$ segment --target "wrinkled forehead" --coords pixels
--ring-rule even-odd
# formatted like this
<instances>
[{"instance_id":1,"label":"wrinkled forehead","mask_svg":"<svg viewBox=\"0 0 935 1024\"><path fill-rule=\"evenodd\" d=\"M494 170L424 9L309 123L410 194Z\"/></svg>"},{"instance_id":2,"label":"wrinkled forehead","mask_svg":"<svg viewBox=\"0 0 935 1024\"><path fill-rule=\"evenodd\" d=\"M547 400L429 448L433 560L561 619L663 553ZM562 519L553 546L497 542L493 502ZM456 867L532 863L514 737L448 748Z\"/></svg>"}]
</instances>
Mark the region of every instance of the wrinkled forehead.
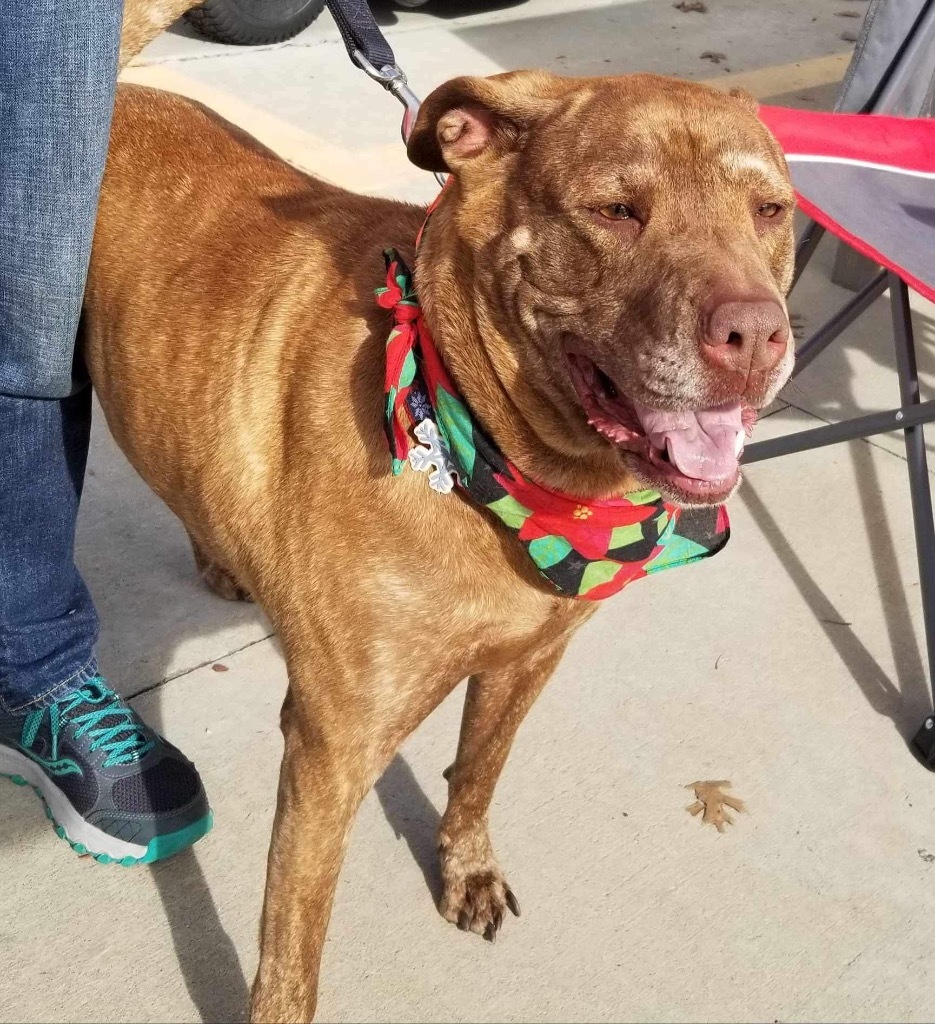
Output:
<instances>
[{"instance_id":1,"label":"wrinkled forehead","mask_svg":"<svg viewBox=\"0 0 935 1024\"><path fill-rule=\"evenodd\" d=\"M642 87L628 83L617 87L583 88L571 96L540 141L543 148L558 141L562 158L552 167L568 185L584 176L590 185L610 187L618 181L639 192L662 183L702 184L723 183L745 188L761 188L791 200L792 193L787 169L778 145L748 104L723 94L681 83L666 87Z\"/></svg>"}]
</instances>

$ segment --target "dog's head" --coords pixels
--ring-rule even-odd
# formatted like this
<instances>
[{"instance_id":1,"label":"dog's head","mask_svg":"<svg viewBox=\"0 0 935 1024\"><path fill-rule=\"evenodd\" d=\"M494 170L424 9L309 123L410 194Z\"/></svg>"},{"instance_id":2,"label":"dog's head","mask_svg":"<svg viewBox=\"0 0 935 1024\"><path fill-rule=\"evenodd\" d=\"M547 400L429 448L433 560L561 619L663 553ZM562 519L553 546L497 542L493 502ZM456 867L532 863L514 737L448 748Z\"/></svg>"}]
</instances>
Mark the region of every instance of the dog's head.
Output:
<instances>
[{"instance_id":1,"label":"dog's head","mask_svg":"<svg viewBox=\"0 0 935 1024\"><path fill-rule=\"evenodd\" d=\"M518 72L487 78L455 78L432 93L423 106L409 141L410 158L419 166L455 176L439 211L446 210L430 251L443 279L462 278L460 319L470 315L503 395L560 462L579 464L581 488L608 493L632 478L683 504L706 504L724 500L739 480L738 458L756 411L772 400L790 373L793 354L785 302L793 267L792 190L781 149L757 116L753 98L652 75L570 80L540 72Z\"/></svg>"}]
</instances>

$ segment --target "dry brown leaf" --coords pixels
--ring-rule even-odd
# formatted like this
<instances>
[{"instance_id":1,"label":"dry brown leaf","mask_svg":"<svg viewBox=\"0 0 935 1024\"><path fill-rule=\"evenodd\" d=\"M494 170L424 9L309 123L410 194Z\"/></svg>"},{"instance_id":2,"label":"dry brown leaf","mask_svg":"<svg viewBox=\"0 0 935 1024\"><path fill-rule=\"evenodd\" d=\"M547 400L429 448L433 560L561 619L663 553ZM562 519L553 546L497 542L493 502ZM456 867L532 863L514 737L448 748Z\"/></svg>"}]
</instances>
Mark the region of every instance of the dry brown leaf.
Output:
<instances>
[{"instance_id":1,"label":"dry brown leaf","mask_svg":"<svg viewBox=\"0 0 935 1024\"><path fill-rule=\"evenodd\" d=\"M695 817L703 812L702 823L714 825L719 832L724 832L726 824L734 824L734 819L725 808L729 808L740 813L745 811L744 801L721 791L731 787L730 780L697 781L684 787L694 791L696 801L685 809Z\"/></svg>"}]
</instances>

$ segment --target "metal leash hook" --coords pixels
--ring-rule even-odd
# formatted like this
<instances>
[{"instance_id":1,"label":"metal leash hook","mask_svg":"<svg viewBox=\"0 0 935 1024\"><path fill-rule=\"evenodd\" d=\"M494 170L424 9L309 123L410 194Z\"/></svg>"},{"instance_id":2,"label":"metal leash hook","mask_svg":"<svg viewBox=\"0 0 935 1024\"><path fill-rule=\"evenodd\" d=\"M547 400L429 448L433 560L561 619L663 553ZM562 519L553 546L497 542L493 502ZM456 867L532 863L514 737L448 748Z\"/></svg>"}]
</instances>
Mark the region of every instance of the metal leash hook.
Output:
<instances>
[{"instance_id":1,"label":"metal leash hook","mask_svg":"<svg viewBox=\"0 0 935 1024\"><path fill-rule=\"evenodd\" d=\"M402 141L407 144L422 103L409 86L405 73L395 64L385 66L381 68L375 67L360 49L355 49L352 54L353 61L373 80L380 84L398 100L405 108L401 128ZM447 176L435 171L435 179L444 187Z\"/></svg>"}]
</instances>

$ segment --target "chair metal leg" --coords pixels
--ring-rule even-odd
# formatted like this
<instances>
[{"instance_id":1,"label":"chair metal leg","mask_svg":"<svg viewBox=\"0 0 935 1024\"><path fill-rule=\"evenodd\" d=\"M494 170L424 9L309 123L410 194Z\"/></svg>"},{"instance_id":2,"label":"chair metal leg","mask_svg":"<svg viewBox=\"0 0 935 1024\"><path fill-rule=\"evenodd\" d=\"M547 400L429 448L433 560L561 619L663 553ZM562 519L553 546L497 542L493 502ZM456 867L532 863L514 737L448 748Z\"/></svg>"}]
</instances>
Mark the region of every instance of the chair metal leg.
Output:
<instances>
[{"instance_id":1,"label":"chair metal leg","mask_svg":"<svg viewBox=\"0 0 935 1024\"><path fill-rule=\"evenodd\" d=\"M935 527L923 427L920 423L904 429L919 572L930 681L935 687L935 678L932 673L935 666ZM920 401L915 349L907 285L896 275L889 273L889 280L897 366L903 408L918 405ZM935 715L929 715L912 741L913 749L926 767L935 772Z\"/></svg>"},{"instance_id":2,"label":"chair metal leg","mask_svg":"<svg viewBox=\"0 0 935 1024\"><path fill-rule=\"evenodd\" d=\"M747 446L742 454L742 462L745 466L781 456L808 451L821 447L859 439L865 439L883 433L888 433L935 421L935 400L849 419L816 428L784 435Z\"/></svg>"},{"instance_id":3,"label":"chair metal leg","mask_svg":"<svg viewBox=\"0 0 935 1024\"><path fill-rule=\"evenodd\" d=\"M881 270L864 286L862 290L844 305L797 350L793 377L798 375L819 355L855 320L861 315L888 289L888 272Z\"/></svg>"}]
</instances>

